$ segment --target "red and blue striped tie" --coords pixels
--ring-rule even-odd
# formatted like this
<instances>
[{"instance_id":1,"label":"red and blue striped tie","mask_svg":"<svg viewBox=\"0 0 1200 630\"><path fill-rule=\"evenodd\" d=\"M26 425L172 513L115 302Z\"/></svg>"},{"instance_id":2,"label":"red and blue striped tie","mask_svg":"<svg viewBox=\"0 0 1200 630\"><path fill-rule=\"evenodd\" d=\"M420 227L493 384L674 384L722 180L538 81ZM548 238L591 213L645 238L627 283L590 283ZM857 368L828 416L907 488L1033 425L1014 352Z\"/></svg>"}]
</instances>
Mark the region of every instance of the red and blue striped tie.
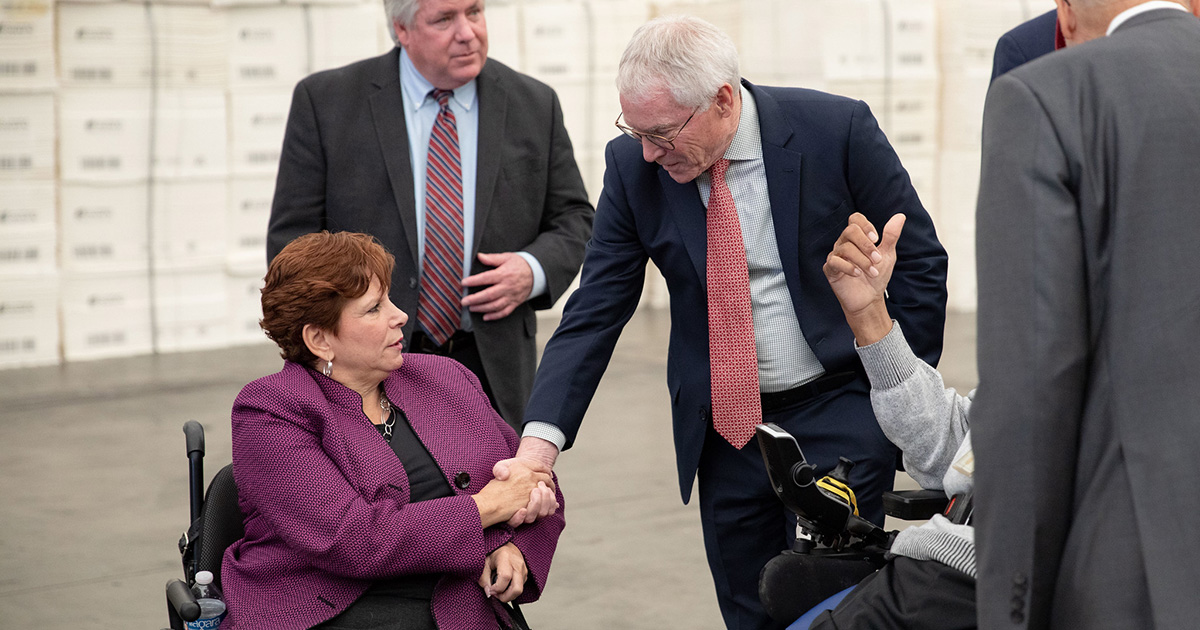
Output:
<instances>
[{"instance_id":1,"label":"red and blue striped tie","mask_svg":"<svg viewBox=\"0 0 1200 630\"><path fill-rule=\"evenodd\" d=\"M418 307L421 326L434 342L443 345L459 327L461 319L461 287L463 244L463 199L461 165L455 117L448 105L452 91L434 89L432 94L439 104L439 111L432 129L427 159L425 215L425 240L422 279Z\"/></svg>"}]
</instances>

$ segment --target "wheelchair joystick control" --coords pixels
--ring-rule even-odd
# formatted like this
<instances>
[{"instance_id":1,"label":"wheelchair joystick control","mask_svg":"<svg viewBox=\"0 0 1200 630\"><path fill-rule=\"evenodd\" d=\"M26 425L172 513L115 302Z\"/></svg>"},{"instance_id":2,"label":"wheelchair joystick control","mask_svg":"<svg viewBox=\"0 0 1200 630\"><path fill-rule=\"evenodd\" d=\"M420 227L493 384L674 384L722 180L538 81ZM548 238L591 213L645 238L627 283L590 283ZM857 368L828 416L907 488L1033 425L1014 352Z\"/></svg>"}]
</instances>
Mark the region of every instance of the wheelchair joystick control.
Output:
<instances>
[{"instance_id":1,"label":"wheelchair joystick control","mask_svg":"<svg viewBox=\"0 0 1200 630\"><path fill-rule=\"evenodd\" d=\"M839 461L836 467L827 475L840 483L849 485L849 474L856 463L844 457L839 457Z\"/></svg>"}]
</instances>

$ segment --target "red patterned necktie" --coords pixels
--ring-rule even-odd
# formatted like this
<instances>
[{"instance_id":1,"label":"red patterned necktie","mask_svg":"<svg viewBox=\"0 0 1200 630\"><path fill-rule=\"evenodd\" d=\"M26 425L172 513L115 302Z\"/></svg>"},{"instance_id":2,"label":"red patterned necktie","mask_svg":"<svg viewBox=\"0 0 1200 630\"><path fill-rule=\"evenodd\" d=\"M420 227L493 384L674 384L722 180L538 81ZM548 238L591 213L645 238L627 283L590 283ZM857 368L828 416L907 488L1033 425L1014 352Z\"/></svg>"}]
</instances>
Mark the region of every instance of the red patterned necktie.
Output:
<instances>
[{"instance_id":1,"label":"red patterned necktie","mask_svg":"<svg viewBox=\"0 0 1200 630\"><path fill-rule=\"evenodd\" d=\"M420 322L426 333L439 345L444 344L459 327L461 319L461 286L463 243L463 201L461 164L455 118L448 104L452 91L435 89L432 93L440 108L432 129L427 159L425 215L425 237L423 269L418 308Z\"/></svg>"},{"instance_id":2,"label":"red patterned necktie","mask_svg":"<svg viewBox=\"0 0 1200 630\"><path fill-rule=\"evenodd\" d=\"M707 286L713 423L716 431L735 447L740 449L748 443L762 417L756 352L746 253L735 203L725 179L730 160L721 158L710 167L711 185L707 217Z\"/></svg>"}]
</instances>

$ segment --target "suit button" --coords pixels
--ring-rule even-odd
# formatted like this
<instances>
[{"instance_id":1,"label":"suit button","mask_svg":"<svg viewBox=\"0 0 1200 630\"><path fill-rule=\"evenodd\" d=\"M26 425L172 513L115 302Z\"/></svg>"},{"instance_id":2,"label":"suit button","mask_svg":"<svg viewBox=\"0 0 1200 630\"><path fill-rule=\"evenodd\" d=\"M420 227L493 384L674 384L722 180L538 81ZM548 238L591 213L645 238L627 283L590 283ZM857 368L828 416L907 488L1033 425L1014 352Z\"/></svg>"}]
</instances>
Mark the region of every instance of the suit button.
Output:
<instances>
[{"instance_id":1,"label":"suit button","mask_svg":"<svg viewBox=\"0 0 1200 630\"><path fill-rule=\"evenodd\" d=\"M1020 624L1024 622L1024 615L1021 611L1015 610L1011 612L1010 618L1014 624Z\"/></svg>"},{"instance_id":2,"label":"suit button","mask_svg":"<svg viewBox=\"0 0 1200 630\"><path fill-rule=\"evenodd\" d=\"M1019 572L1015 574L1014 573L1013 582L1015 585L1023 587L1027 585L1028 581L1026 576L1022 573Z\"/></svg>"},{"instance_id":3,"label":"suit button","mask_svg":"<svg viewBox=\"0 0 1200 630\"><path fill-rule=\"evenodd\" d=\"M418 286L418 281L417 277L413 276L415 277L410 277L409 281L409 285L410 289L414 289Z\"/></svg>"},{"instance_id":4,"label":"suit button","mask_svg":"<svg viewBox=\"0 0 1200 630\"><path fill-rule=\"evenodd\" d=\"M457 487L464 490L468 488L470 484L471 479L469 473L465 472L460 472L454 477L454 482Z\"/></svg>"}]
</instances>

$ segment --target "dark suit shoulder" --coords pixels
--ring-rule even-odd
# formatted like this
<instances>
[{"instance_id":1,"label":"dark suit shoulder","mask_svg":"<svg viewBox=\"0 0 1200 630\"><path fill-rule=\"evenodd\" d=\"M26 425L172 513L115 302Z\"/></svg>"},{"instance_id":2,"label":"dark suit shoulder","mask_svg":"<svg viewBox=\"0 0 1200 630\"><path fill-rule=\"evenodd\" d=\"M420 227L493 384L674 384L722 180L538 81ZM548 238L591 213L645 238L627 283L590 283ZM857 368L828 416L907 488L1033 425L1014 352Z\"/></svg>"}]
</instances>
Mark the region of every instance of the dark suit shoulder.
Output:
<instances>
[{"instance_id":1,"label":"dark suit shoulder","mask_svg":"<svg viewBox=\"0 0 1200 630\"><path fill-rule=\"evenodd\" d=\"M1113 83L1126 80L1136 76L1144 77L1159 71L1171 71L1174 65L1158 63L1166 57L1182 63L1200 50L1200 22L1187 12L1170 9L1158 9L1137 15L1122 25L1110 36L1099 38L1058 51L1053 56L1043 56L1015 69L1010 73L1024 83L1050 89L1072 89L1067 86Z\"/></svg>"},{"instance_id":2,"label":"dark suit shoulder","mask_svg":"<svg viewBox=\"0 0 1200 630\"><path fill-rule=\"evenodd\" d=\"M1009 30L1001 39L1010 43L1023 54L1025 60L1030 60L1054 51L1056 34L1057 14L1056 10L1051 10Z\"/></svg>"},{"instance_id":3,"label":"dark suit shoulder","mask_svg":"<svg viewBox=\"0 0 1200 630\"><path fill-rule=\"evenodd\" d=\"M775 121L784 119L793 130L803 129L805 138L838 144L843 142L857 116L869 115L870 107L866 102L848 97L806 88L758 86L752 86L752 92L755 96L764 137L778 132Z\"/></svg>"},{"instance_id":4,"label":"dark suit shoulder","mask_svg":"<svg viewBox=\"0 0 1200 630\"><path fill-rule=\"evenodd\" d=\"M999 77L1029 61L1054 51L1056 44L1057 13L1055 9L1021 24L1006 32L998 41L994 55L991 81L993 82Z\"/></svg>"},{"instance_id":5,"label":"dark suit shoulder","mask_svg":"<svg viewBox=\"0 0 1200 630\"><path fill-rule=\"evenodd\" d=\"M781 104L795 104L803 106L811 106L843 108L851 110L860 102L856 99L808 88L796 87L754 86L760 91Z\"/></svg>"},{"instance_id":6,"label":"dark suit shoulder","mask_svg":"<svg viewBox=\"0 0 1200 630\"><path fill-rule=\"evenodd\" d=\"M370 82L385 83L399 81L399 48L395 48L383 55L361 60L336 68L319 71L306 77L299 82L311 91L321 91L329 89L343 89L348 86Z\"/></svg>"},{"instance_id":7,"label":"dark suit shoulder","mask_svg":"<svg viewBox=\"0 0 1200 630\"><path fill-rule=\"evenodd\" d=\"M479 77L494 80L502 84L506 89L543 98L547 98L555 92L551 86L535 78L515 70L503 63L489 57Z\"/></svg>"}]
</instances>

